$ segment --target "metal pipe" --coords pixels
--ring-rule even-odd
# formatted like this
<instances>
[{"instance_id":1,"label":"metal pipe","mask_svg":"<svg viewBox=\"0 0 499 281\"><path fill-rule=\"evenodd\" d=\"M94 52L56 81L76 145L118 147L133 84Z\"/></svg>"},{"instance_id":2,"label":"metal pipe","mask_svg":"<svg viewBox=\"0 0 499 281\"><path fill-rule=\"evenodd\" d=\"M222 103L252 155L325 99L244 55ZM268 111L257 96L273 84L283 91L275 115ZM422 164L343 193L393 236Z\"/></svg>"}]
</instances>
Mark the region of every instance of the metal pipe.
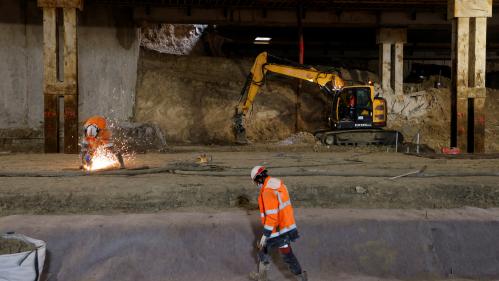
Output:
<instances>
[{"instance_id":1,"label":"metal pipe","mask_svg":"<svg viewBox=\"0 0 499 281\"><path fill-rule=\"evenodd\" d=\"M396 142L395 147L397 153L398 151L398 142L399 134L400 133L396 132Z\"/></svg>"},{"instance_id":2,"label":"metal pipe","mask_svg":"<svg viewBox=\"0 0 499 281\"><path fill-rule=\"evenodd\" d=\"M417 136L417 141L416 152L418 155L420 150L419 149L420 136L420 134L418 131Z\"/></svg>"}]
</instances>

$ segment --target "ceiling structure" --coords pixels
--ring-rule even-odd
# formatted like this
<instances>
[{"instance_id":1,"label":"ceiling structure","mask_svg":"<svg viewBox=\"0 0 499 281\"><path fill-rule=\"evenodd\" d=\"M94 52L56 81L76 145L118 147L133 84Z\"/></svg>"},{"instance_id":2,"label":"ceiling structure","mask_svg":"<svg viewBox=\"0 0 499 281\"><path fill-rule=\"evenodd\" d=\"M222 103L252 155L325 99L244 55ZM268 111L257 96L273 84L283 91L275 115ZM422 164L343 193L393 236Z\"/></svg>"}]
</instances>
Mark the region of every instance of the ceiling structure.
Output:
<instances>
[{"instance_id":1,"label":"ceiling structure","mask_svg":"<svg viewBox=\"0 0 499 281\"><path fill-rule=\"evenodd\" d=\"M263 8L272 8L276 9L289 8L293 8L299 5L307 8L322 9L336 8L371 9L400 8L445 8L447 4L446 0L357 0L92 0L105 4L135 6L172 6L176 7L187 6L208 7L212 8L219 7Z\"/></svg>"},{"instance_id":2,"label":"ceiling structure","mask_svg":"<svg viewBox=\"0 0 499 281\"><path fill-rule=\"evenodd\" d=\"M378 56L378 48L376 44L376 30L380 27L408 27L408 42L405 47L405 57L409 60L450 60L451 25L447 18L447 0L86 0L85 5L105 5L113 7L129 7L133 12L133 20L139 25L147 23L196 24L206 24L214 26L218 35L226 39L224 47L227 53L236 56L253 56L261 51L268 51L295 60L298 52L298 21L303 24L305 43L305 60L314 63L322 62L329 64L347 60L360 61L376 60ZM498 58L499 46L499 17L489 19L489 58ZM252 43L256 36L265 36L273 38L269 45L256 45ZM493 6L499 9L499 0Z\"/></svg>"}]
</instances>

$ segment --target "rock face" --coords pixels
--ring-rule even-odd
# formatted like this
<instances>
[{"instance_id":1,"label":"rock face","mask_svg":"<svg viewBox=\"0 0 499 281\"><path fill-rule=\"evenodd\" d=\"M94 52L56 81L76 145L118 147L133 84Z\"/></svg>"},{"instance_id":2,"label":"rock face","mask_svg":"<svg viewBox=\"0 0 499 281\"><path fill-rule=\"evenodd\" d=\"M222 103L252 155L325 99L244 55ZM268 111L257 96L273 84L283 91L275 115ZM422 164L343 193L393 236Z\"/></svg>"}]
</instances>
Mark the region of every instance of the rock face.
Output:
<instances>
[{"instance_id":1,"label":"rock face","mask_svg":"<svg viewBox=\"0 0 499 281\"><path fill-rule=\"evenodd\" d=\"M384 95L384 97L387 101L389 111L388 128L400 131L408 142L415 142L417 134L419 133L421 142L438 151L443 147L448 147L450 143L451 92L449 88L443 88L437 89L433 87L434 83L429 83L425 82L420 85L407 87L406 89L416 91L406 93L402 96ZM485 146L486 152L499 152L499 118L496 113L499 107L499 90L487 89L487 96L485 106L486 127L485 134L486 132ZM450 85L450 81L446 81L444 85Z\"/></svg>"},{"instance_id":2,"label":"rock face","mask_svg":"<svg viewBox=\"0 0 499 281\"><path fill-rule=\"evenodd\" d=\"M113 130L113 136L118 147L125 152L137 152L156 151L164 149L167 144L165 140L164 134L158 126L154 124L125 122L119 122Z\"/></svg>"},{"instance_id":3,"label":"rock face","mask_svg":"<svg viewBox=\"0 0 499 281\"><path fill-rule=\"evenodd\" d=\"M180 55L184 55L203 54L203 48L200 40L204 30L206 29L207 25L193 24L149 24L141 28L141 46L147 49L154 50L161 53Z\"/></svg>"}]
</instances>

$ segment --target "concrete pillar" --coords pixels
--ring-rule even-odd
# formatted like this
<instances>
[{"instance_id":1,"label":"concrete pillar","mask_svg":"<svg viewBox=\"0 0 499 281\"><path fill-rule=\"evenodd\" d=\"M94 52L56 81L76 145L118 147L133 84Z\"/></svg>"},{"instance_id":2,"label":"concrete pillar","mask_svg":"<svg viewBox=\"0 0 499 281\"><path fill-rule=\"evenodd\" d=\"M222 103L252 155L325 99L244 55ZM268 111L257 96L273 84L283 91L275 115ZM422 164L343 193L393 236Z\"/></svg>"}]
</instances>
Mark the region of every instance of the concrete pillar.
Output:
<instances>
[{"instance_id":1,"label":"concrete pillar","mask_svg":"<svg viewBox=\"0 0 499 281\"><path fill-rule=\"evenodd\" d=\"M385 43L381 44L380 45L380 54L379 58L380 62L380 69L379 74L380 72L381 86L382 90L386 93L390 93L392 92L391 83L391 44Z\"/></svg>"},{"instance_id":2,"label":"concrete pillar","mask_svg":"<svg viewBox=\"0 0 499 281\"><path fill-rule=\"evenodd\" d=\"M58 98L64 97L64 153L78 153L78 94L77 53L77 35L76 31L77 23L77 9L82 10L83 0L38 0L38 6L43 8L43 22L44 42L43 46L44 62L44 78L43 82L44 100L44 130L45 152L50 153L58 152L59 148L59 117ZM57 24L58 9L62 9L62 20L63 46L59 46L57 35ZM63 49L63 72L62 81L59 80L61 70L60 66L57 62L57 50Z\"/></svg>"},{"instance_id":3,"label":"concrete pillar","mask_svg":"<svg viewBox=\"0 0 499 281\"><path fill-rule=\"evenodd\" d=\"M384 92L387 93L394 93L397 95L403 95L403 44L407 42L407 38L406 29L398 28L382 28L378 31L377 42L380 46L380 53L379 60L381 85Z\"/></svg>"},{"instance_id":4,"label":"concrete pillar","mask_svg":"<svg viewBox=\"0 0 499 281\"><path fill-rule=\"evenodd\" d=\"M452 72L451 107L451 146L459 147L464 152L474 152L483 153L485 149L485 116L483 110L486 94L485 82L486 48L486 33L487 17L492 17L492 0L448 0L448 15L452 22Z\"/></svg>"},{"instance_id":5,"label":"concrete pillar","mask_svg":"<svg viewBox=\"0 0 499 281\"><path fill-rule=\"evenodd\" d=\"M396 95L400 95L403 94L403 80L404 76L403 71L403 43L395 43L394 58L395 59L394 64L394 91Z\"/></svg>"}]
</instances>

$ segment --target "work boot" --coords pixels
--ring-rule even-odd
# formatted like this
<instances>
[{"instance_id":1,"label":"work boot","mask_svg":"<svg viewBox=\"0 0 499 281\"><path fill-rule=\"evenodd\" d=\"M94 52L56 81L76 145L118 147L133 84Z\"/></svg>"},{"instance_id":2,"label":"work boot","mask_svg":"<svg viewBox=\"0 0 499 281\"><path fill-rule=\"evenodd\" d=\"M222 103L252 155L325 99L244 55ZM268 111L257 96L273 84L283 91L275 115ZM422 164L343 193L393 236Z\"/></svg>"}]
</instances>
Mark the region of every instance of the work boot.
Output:
<instances>
[{"instance_id":1,"label":"work boot","mask_svg":"<svg viewBox=\"0 0 499 281\"><path fill-rule=\"evenodd\" d=\"M296 280L299 281L308 281L307 271L306 273L306 271L302 271L302 273L297 275L295 275Z\"/></svg>"},{"instance_id":2,"label":"work boot","mask_svg":"<svg viewBox=\"0 0 499 281\"><path fill-rule=\"evenodd\" d=\"M271 264L266 264L262 262L259 262L258 267L258 272L251 272L250 275L250 279L254 281L269 281L267 275L270 265Z\"/></svg>"}]
</instances>

